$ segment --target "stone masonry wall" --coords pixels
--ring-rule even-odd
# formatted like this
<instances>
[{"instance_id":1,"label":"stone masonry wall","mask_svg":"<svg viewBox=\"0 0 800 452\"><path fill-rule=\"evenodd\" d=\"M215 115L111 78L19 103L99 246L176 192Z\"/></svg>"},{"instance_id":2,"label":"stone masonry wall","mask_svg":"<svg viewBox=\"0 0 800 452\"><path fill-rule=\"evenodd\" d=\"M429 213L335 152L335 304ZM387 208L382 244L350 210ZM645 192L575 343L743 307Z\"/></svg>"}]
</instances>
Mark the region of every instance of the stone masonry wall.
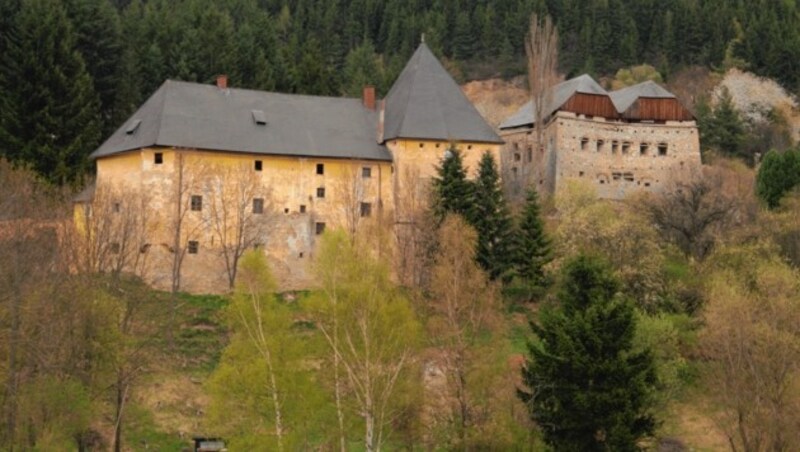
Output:
<instances>
[{"instance_id":1,"label":"stone masonry wall","mask_svg":"<svg viewBox=\"0 0 800 452\"><path fill-rule=\"evenodd\" d=\"M530 178L542 193L555 194L570 180L585 181L595 187L600 198L621 199L638 191L662 192L676 182L688 179L699 171L701 165L698 132L695 122L631 123L594 118L579 117L572 113L560 112L549 124L545 132L545 146L538 150L532 149L536 134L531 129L506 133L505 160L510 162L521 173L531 172Z\"/></svg>"}]
</instances>

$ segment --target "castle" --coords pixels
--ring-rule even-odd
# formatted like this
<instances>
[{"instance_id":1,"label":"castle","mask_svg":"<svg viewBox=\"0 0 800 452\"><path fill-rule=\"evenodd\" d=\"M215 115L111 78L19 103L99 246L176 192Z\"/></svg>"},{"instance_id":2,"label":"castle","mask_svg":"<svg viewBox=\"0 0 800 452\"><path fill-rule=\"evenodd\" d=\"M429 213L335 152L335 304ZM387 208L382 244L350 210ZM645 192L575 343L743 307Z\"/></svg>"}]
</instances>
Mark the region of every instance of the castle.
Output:
<instances>
[{"instance_id":1,"label":"castle","mask_svg":"<svg viewBox=\"0 0 800 452\"><path fill-rule=\"evenodd\" d=\"M532 183L541 194L555 195L573 179L592 185L601 198L621 199L632 193L644 191L659 193L693 176L701 166L698 129L694 117L675 96L653 82L647 82L609 93L587 74L557 84L548 96L545 108L536 109L533 101L528 102L500 125L501 135L506 143L503 149L504 174L514 191ZM542 130L536 130L540 122L534 115L538 109L544 117Z\"/></svg>"},{"instance_id":2,"label":"castle","mask_svg":"<svg viewBox=\"0 0 800 452\"><path fill-rule=\"evenodd\" d=\"M167 81L91 155L97 166L96 182L76 199L76 223L85 233L89 266L96 271L131 270L159 289L222 293L232 287L239 258L245 250L256 248L267 254L280 289L301 289L315 285L312 263L319 236L329 227L364 237L391 230L396 269L416 265L402 254L413 253L415 215L427 204L429 184L450 145L460 149L469 177L474 177L481 156L488 151L500 164L505 178L523 188L532 182L541 193L556 194L570 178L592 182L601 197L619 199L636 190L660 191L692 173L700 164L698 134L694 119L675 97L653 82L608 93L587 75L556 85L545 113L541 145L534 149L537 123L531 101L500 126L501 137L489 126L429 49L421 43L384 99L378 101L373 87L365 86L361 99L286 94L231 88L225 76L218 77L215 85Z\"/></svg>"},{"instance_id":3,"label":"castle","mask_svg":"<svg viewBox=\"0 0 800 452\"><path fill-rule=\"evenodd\" d=\"M410 220L449 145L460 148L466 165L473 174L483 153L490 152L498 161L502 140L489 126L424 43L420 44L385 98L377 101L373 87L365 87L361 99L286 94L231 88L222 75L214 85L167 81L91 155L97 166L96 183L77 198L76 220L94 242L93 259L98 270L135 267L148 283L158 288L199 292L225 292L234 278L236 261L244 248L258 248L267 253L281 289L307 288L313 284L312 260L319 235L327 228L342 228L353 233L371 222L386 222L396 229Z\"/></svg>"}]
</instances>

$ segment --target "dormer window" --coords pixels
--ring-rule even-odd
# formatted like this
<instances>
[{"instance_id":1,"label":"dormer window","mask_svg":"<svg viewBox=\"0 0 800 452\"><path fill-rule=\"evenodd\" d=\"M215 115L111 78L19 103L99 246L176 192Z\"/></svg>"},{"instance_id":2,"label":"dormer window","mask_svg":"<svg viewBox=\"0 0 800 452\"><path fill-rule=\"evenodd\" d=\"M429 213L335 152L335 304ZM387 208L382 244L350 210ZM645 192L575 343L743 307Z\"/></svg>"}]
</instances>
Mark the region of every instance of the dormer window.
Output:
<instances>
[{"instance_id":1,"label":"dormer window","mask_svg":"<svg viewBox=\"0 0 800 452\"><path fill-rule=\"evenodd\" d=\"M141 123L141 119L134 119L128 127L125 132L127 135L131 135L135 134L139 127Z\"/></svg>"},{"instance_id":2,"label":"dormer window","mask_svg":"<svg viewBox=\"0 0 800 452\"><path fill-rule=\"evenodd\" d=\"M252 110L252 116L254 121L256 125L263 126L267 124L266 118L263 111L261 110Z\"/></svg>"}]
</instances>

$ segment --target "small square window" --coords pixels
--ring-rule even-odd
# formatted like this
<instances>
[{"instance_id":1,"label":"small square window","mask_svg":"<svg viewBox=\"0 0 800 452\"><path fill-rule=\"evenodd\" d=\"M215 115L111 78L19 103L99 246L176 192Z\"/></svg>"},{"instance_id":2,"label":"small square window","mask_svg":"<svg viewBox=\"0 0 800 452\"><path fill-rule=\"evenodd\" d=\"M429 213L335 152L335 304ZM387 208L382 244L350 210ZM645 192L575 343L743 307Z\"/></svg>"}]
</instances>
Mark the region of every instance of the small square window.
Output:
<instances>
[{"instance_id":1,"label":"small square window","mask_svg":"<svg viewBox=\"0 0 800 452\"><path fill-rule=\"evenodd\" d=\"M197 254L199 249L199 242L197 241L189 241L187 250L189 254Z\"/></svg>"},{"instance_id":2,"label":"small square window","mask_svg":"<svg viewBox=\"0 0 800 452\"><path fill-rule=\"evenodd\" d=\"M319 175L323 175L325 170L324 168L324 164L320 163L319 163L317 164L316 165L316 174Z\"/></svg>"},{"instance_id":3,"label":"small square window","mask_svg":"<svg viewBox=\"0 0 800 452\"><path fill-rule=\"evenodd\" d=\"M661 156L666 156L668 152L668 145L665 143L660 143L658 146L658 155Z\"/></svg>"},{"instance_id":4,"label":"small square window","mask_svg":"<svg viewBox=\"0 0 800 452\"><path fill-rule=\"evenodd\" d=\"M316 194L317 198L325 198L325 188L323 187L318 187L317 190Z\"/></svg>"},{"instance_id":5,"label":"small square window","mask_svg":"<svg viewBox=\"0 0 800 452\"><path fill-rule=\"evenodd\" d=\"M198 195L192 195L191 198L191 210L194 211L201 211L202 209L202 196Z\"/></svg>"},{"instance_id":6,"label":"small square window","mask_svg":"<svg viewBox=\"0 0 800 452\"><path fill-rule=\"evenodd\" d=\"M300 213L306 213L306 205L300 205L299 210Z\"/></svg>"},{"instance_id":7,"label":"small square window","mask_svg":"<svg viewBox=\"0 0 800 452\"><path fill-rule=\"evenodd\" d=\"M324 222L317 222L315 225L315 229L316 235L320 235L325 231L326 225Z\"/></svg>"},{"instance_id":8,"label":"small square window","mask_svg":"<svg viewBox=\"0 0 800 452\"><path fill-rule=\"evenodd\" d=\"M514 161L517 162L521 161L521 157L520 153L514 153Z\"/></svg>"},{"instance_id":9,"label":"small square window","mask_svg":"<svg viewBox=\"0 0 800 452\"><path fill-rule=\"evenodd\" d=\"M262 171L263 169L263 162L260 160L255 160L255 162L254 167L255 171Z\"/></svg>"},{"instance_id":10,"label":"small square window","mask_svg":"<svg viewBox=\"0 0 800 452\"><path fill-rule=\"evenodd\" d=\"M363 167L362 170L362 178L371 178L371 167Z\"/></svg>"},{"instance_id":11,"label":"small square window","mask_svg":"<svg viewBox=\"0 0 800 452\"><path fill-rule=\"evenodd\" d=\"M154 163L157 164L163 164L163 153L158 152L154 154Z\"/></svg>"},{"instance_id":12,"label":"small square window","mask_svg":"<svg viewBox=\"0 0 800 452\"><path fill-rule=\"evenodd\" d=\"M371 215L371 203L362 202L360 205L360 213L361 217L370 217Z\"/></svg>"},{"instance_id":13,"label":"small square window","mask_svg":"<svg viewBox=\"0 0 800 452\"><path fill-rule=\"evenodd\" d=\"M615 140L616 141L612 141L611 153L613 154L617 154L619 149L619 142Z\"/></svg>"},{"instance_id":14,"label":"small square window","mask_svg":"<svg viewBox=\"0 0 800 452\"><path fill-rule=\"evenodd\" d=\"M299 254L299 258L303 258L304 256L304 252L300 252Z\"/></svg>"},{"instance_id":15,"label":"small square window","mask_svg":"<svg viewBox=\"0 0 800 452\"><path fill-rule=\"evenodd\" d=\"M469 150L473 149L472 148L472 145L468 145L467 148Z\"/></svg>"},{"instance_id":16,"label":"small square window","mask_svg":"<svg viewBox=\"0 0 800 452\"><path fill-rule=\"evenodd\" d=\"M424 148L424 143L419 143L419 148Z\"/></svg>"},{"instance_id":17,"label":"small square window","mask_svg":"<svg viewBox=\"0 0 800 452\"><path fill-rule=\"evenodd\" d=\"M579 171L579 177L583 177L584 175L584 171Z\"/></svg>"},{"instance_id":18,"label":"small square window","mask_svg":"<svg viewBox=\"0 0 800 452\"><path fill-rule=\"evenodd\" d=\"M580 142L580 150L585 151L589 142L589 139L587 138L582 138Z\"/></svg>"},{"instance_id":19,"label":"small square window","mask_svg":"<svg viewBox=\"0 0 800 452\"><path fill-rule=\"evenodd\" d=\"M648 143L641 143L640 146L640 155L644 156L648 155L649 147Z\"/></svg>"},{"instance_id":20,"label":"small square window","mask_svg":"<svg viewBox=\"0 0 800 452\"><path fill-rule=\"evenodd\" d=\"M622 154L628 154L630 150L631 143L629 142L624 142L622 145Z\"/></svg>"},{"instance_id":21,"label":"small square window","mask_svg":"<svg viewBox=\"0 0 800 452\"><path fill-rule=\"evenodd\" d=\"M253 201L253 213L256 214L263 214L264 208L264 199L262 198L254 198Z\"/></svg>"},{"instance_id":22,"label":"small square window","mask_svg":"<svg viewBox=\"0 0 800 452\"><path fill-rule=\"evenodd\" d=\"M119 202L115 202L114 204L113 202L113 212L115 213L119 213L121 209L121 206Z\"/></svg>"}]
</instances>

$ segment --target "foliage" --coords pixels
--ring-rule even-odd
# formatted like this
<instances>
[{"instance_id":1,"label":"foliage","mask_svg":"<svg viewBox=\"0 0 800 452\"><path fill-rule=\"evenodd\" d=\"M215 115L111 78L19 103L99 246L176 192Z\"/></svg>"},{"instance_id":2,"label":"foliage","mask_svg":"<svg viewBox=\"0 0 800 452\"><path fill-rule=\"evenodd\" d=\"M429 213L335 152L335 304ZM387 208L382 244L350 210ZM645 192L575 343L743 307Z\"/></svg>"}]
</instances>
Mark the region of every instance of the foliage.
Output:
<instances>
[{"instance_id":1,"label":"foliage","mask_svg":"<svg viewBox=\"0 0 800 452\"><path fill-rule=\"evenodd\" d=\"M441 163L436 169L436 176L433 181L433 210L441 221L449 213L457 214L467 219L471 219L470 213L474 203L474 187L467 179L467 171L463 164L463 157L460 151L455 145L451 145L445 153Z\"/></svg>"},{"instance_id":2,"label":"foliage","mask_svg":"<svg viewBox=\"0 0 800 452\"><path fill-rule=\"evenodd\" d=\"M477 235L475 258L480 265L488 274L491 279L503 278L507 280L512 270L514 257L511 216L502 190L499 173L496 162L490 153L486 151L480 160L477 177L473 182L473 202L468 214L471 225L475 228Z\"/></svg>"},{"instance_id":3,"label":"foliage","mask_svg":"<svg viewBox=\"0 0 800 452\"><path fill-rule=\"evenodd\" d=\"M547 236L544 229L538 195L534 187L530 187L527 192L525 204L520 218L516 235L516 274L528 284L535 287L546 285L545 267L552 259L552 241Z\"/></svg>"},{"instance_id":4,"label":"foliage","mask_svg":"<svg viewBox=\"0 0 800 452\"><path fill-rule=\"evenodd\" d=\"M315 265L321 288L319 294L308 301L307 308L327 345L324 375L332 390L339 421L339 444L344 447L348 433L344 423L356 421L363 434L363 446L367 451L378 450L384 442L393 437L391 420L408 409L405 396L410 387L410 372L412 353L419 343L420 327L410 303L391 280L387 266L367 250L352 242L343 231L328 231L323 235Z\"/></svg>"},{"instance_id":5,"label":"foliage","mask_svg":"<svg viewBox=\"0 0 800 452\"><path fill-rule=\"evenodd\" d=\"M520 393L521 399L527 404L531 417L543 432L545 442L556 450L638 450L638 441L654 433L655 421L650 412L652 387L656 382L656 369L650 349L635 349L636 319L633 304L618 296L619 285L607 264L596 258L580 256L565 265L559 297L560 305L546 307L541 311L538 324L531 324L537 340L529 344L529 358L522 373L526 390Z\"/></svg>"},{"instance_id":6,"label":"foliage","mask_svg":"<svg viewBox=\"0 0 800 452\"><path fill-rule=\"evenodd\" d=\"M701 335L701 349L708 362L706 375L711 396L723 408L719 421L726 432L732 447L738 450L792 450L800 447L800 435L795 427L800 421L798 385L800 378L800 280L797 271L784 263L773 247L763 243L724 248L715 254L709 273L709 300L704 316L707 326Z\"/></svg>"},{"instance_id":7,"label":"foliage","mask_svg":"<svg viewBox=\"0 0 800 452\"><path fill-rule=\"evenodd\" d=\"M7 37L8 48L3 57L0 73L0 89L5 95L0 107L0 154L13 162L26 162L51 182L62 184L80 184L87 166L87 155L99 143L101 130L98 99L82 56L76 50L76 37L64 7L59 0L32 0L23 2L13 27Z\"/></svg>"},{"instance_id":8,"label":"foliage","mask_svg":"<svg viewBox=\"0 0 800 452\"><path fill-rule=\"evenodd\" d=\"M661 84L663 84L663 77L653 66L646 64L626 68L622 68L617 71L611 84L612 90L617 90L644 82L651 81Z\"/></svg>"},{"instance_id":9,"label":"foliage","mask_svg":"<svg viewBox=\"0 0 800 452\"><path fill-rule=\"evenodd\" d=\"M778 207L783 196L795 187L800 186L800 149L794 149L781 153L774 151L767 153L758 169L756 191L761 200L765 202L770 209L774 209Z\"/></svg>"},{"instance_id":10,"label":"foliage","mask_svg":"<svg viewBox=\"0 0 800 452\"><path fill-rule=\"evenodd\" d=\"M211 430L229 440L232 447L251 448L267 447L281 449L287 445L298 444L308 433L304 429L319 412L308 408L314 396L310 373L303 362L306 338L294 330L291 310L274 294L276 288L269 271L264 254L257 251L249 251L243 256L233 296L226 310L226 315L232 335L221 361L207 383L212 399L208 421Z\"/></svg>"},{"instance_id":11,"label":"foliage","mask_svg":"<svg viewBox=\"0 0 800 452\"><path fill-rule=\"evenodd\" d=\"M744 153L744 147L746 128L743 120L734 106L730 92L724 88L712 109L705 99L701 100L697 108L698 126L700 132L701 150L713 150L728 156L736 156L751 159L752 157Z\"/></svg>"}]
</instances>

